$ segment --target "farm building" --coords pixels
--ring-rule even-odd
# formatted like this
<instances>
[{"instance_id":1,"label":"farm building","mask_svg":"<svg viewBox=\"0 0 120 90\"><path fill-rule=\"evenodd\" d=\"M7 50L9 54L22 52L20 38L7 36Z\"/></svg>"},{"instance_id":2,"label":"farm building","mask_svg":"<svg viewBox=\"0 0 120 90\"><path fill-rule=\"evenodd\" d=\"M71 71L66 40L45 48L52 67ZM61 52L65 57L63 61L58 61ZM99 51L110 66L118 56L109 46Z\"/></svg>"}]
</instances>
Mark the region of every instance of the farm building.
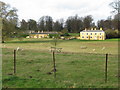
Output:
<instances>
[{"instance_id":1,"label":"farm building","mask_svg":"<svg viewBox=\"0 0 120 90\"><path fill-rule=\"evenodd\" d=\"M31 32L28 34L30 35L25 38L48 38L50 34L57 34L57 32L45 32L41 31L43 32L37 31L39 32Z\"/></svg>"},{"instance_id":2,"label":"farm building","mask_svg":"<svg viewBox=\"0 0 120 90\"><path fill-rule=\"evenodd\" d=\"M87 40L105 40L106 36L104 31L102 29L98 30L94 29L96 30L84 30L80 32L80 39Z\"/></svg>"},{"instance_id":3,"label":"farm building","mask_svg":"<svg viewBox=\"0 0 120 90\"><path fill-rule=\"evenodd\" d=\"M44 38L49 37L49 33L31 33L29 36L29 38Z\"/></svg>"}]
</instances>

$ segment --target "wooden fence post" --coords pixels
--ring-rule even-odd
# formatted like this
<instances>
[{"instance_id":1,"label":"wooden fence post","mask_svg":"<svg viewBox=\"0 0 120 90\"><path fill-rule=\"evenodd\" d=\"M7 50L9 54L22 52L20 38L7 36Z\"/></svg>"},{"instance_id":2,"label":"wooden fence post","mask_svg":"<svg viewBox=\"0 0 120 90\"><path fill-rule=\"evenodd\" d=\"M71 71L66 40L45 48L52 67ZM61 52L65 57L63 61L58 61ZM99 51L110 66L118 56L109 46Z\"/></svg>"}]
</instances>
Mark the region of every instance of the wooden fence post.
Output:
<instances>
[{"instance_id":1,"label":"wooden fence post","mask_svg":"<svg viewBox=\"0 0 120 90\"><path fill-rule=\"evenodd\" d=\"M55 52L53 50L53 67L54 71L53 69L54 73L54 78L56 78L56 71L55 60Z\"/></svg>"},{"instance_id":2,"label":"wooden fence post","mask_svg":"<svg viewBox=\"0 0 120 90\"><path fill-rule=\"evenodd\" d=\"M108 58L108 54L106 54L106 58L105 67L105 83L107 83L107 68Z\"/></svg>"},{"instance_id":3,"label":"wooden fence post","mask_svg":"<svg viewBox=\"0 0 120 90\"><path fill-rule=\"evenodd\" d=\"M14 50L14 75L16 72L16 50Z\"/></svg>"}]
</instances>

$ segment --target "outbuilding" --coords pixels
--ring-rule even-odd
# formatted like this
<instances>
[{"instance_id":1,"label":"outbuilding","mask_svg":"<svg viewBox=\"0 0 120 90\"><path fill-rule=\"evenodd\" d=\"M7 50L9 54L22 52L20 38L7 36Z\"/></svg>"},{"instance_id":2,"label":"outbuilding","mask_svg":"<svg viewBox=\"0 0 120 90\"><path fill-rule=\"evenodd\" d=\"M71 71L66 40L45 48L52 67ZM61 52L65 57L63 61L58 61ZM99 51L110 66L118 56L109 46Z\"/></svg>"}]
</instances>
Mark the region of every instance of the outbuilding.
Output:
<instances>
[{"instance_id":1,"label":"outbuilding","mask_svg":"<svg viewBox=\"0 0 120 90\"><path fill-rule=\"evenodd\" d=\"M49 37L49 33L31 33L29 36L29 38L45 38Z\"/></svg>"}]
</instances>

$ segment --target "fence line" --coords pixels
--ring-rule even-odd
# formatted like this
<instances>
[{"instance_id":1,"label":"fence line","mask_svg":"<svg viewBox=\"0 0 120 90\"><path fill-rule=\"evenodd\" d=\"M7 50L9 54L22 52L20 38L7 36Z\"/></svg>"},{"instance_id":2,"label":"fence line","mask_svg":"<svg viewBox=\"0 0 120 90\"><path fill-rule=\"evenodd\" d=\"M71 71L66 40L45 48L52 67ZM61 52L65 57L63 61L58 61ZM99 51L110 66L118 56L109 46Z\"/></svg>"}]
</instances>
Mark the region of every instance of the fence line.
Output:
<instances>
[{"instance_id":1,"label":"fence line","mask_svg":"<svg viewBox=\"0 0 120 90\"><path fill-rule=\"evenodd\" d=\"M90 53L78 52L60 52L60 54L87 54L100 55L105 55L107 53ZM114 54L108 53L110 55L118 56L118 54ZM58 52L57 54L59 54Z\"/></svg>"}]
</instances>

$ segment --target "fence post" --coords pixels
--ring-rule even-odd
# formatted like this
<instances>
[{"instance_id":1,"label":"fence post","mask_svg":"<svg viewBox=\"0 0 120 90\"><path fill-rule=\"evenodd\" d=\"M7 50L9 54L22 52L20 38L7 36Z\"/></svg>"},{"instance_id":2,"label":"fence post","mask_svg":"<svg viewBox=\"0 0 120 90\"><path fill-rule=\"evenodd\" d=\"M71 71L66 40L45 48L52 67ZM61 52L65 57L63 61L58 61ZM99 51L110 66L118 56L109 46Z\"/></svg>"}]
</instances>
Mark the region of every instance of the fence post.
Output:
<instances>
[{"instance_id":1,"label":"fence post","mask_svg":"<svg viewBox=\"0 0 120 90\"><path fill-rule=\"evenodd\" d=\"M108 58L108 54L107 52L106 57L105 68L105 83L107 83L107 68Z\"/></svg>"},{"instance_id":2,"label":"fence post","mask_svg":"<svg viewBox=\"0 0 120 90\"><path fill-rule=\"evenodd\" d=\"M55 52L53 50L53 67L54 71L53 69L54 73L54 78L56 78L56 71L55 60Z\"/></svg>"},{"instance_id":3,"label":"fence post","mask_svg":"<svg viewBox=\"0 0 120 90\"><path fill-rule=\"evenodd\" d=\"M16 50L14 50L14 75L16 72Z\"/></svg>"}]
</instances>

